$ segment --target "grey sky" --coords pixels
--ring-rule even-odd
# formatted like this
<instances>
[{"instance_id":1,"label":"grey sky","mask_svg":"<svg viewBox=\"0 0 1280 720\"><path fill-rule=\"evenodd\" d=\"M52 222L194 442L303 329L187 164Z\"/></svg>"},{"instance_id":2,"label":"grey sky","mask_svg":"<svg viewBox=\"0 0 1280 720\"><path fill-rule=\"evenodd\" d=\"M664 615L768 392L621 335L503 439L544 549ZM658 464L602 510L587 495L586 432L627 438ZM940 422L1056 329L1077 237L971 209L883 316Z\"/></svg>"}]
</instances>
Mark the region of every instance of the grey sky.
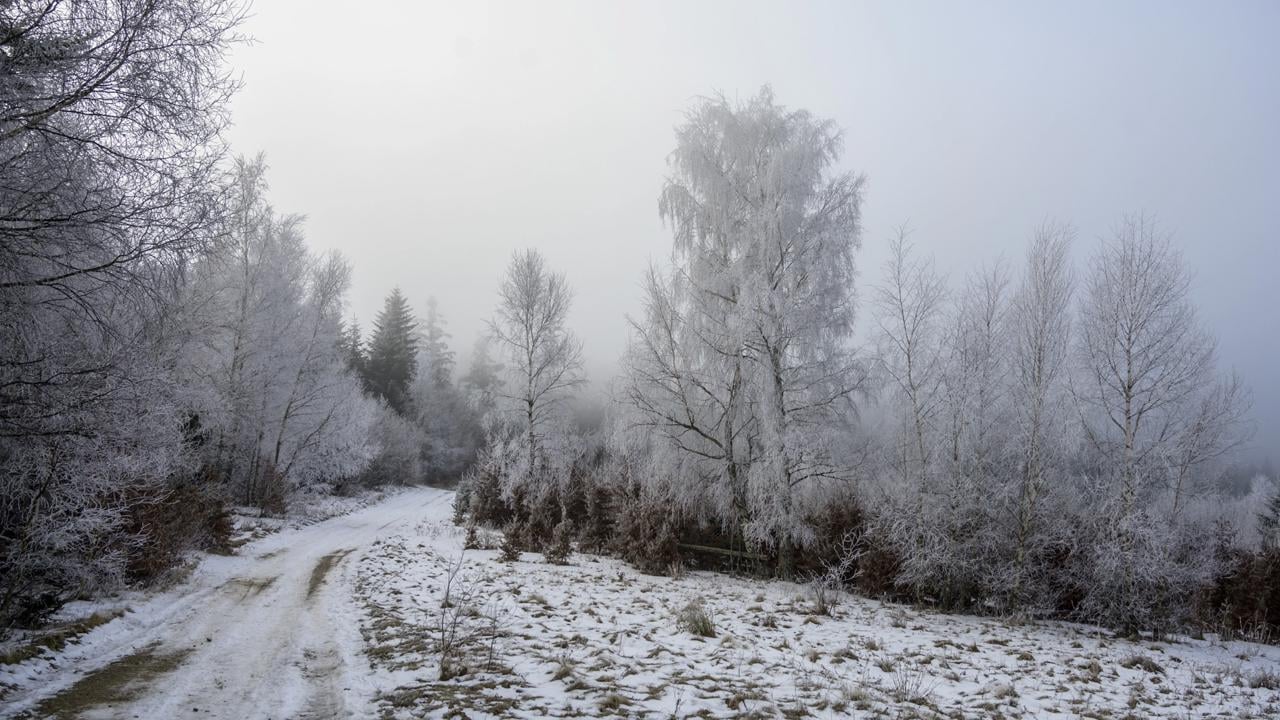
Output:
<instances>
[{"instance_id":1,"label":"grey sky","mask_svg":"<svg viewBox=\"0 0 1280 720\"><path fill-rule=\"evenodd\" d=\"M513 249L537 246L576 288L573 325L583 338L593 380L611 376L627 336L623 316L637 308L638 282L646 262L665 259L670 242L655 209L675 126L692 97L717 91L744 98L769 82L780 102L836 120L846 131L845 167L867 174L863 280L876 282L892 227L909 222L915 242L958 282L975 266L1002 256L1016 263L1033 228L1046 217L1070 221L1078 227L1080 261L1123 213L1146 211L1172 232L1196 274L1195 293L1203 318L1218 335L1223 365L1235 368L1254 389L1258 449L1280 459L1280 305L1272 288L1280 258L1280 3L814 3L670 2L622 3L337 2L258 0L245 30L258 40L232 58L247 84L234 104L236 152L267 152L273 201L280 211L305 213L312 246L342 250L356 266L351 310L367 325L390 287L400 285L421 312L429 294L437 297L462 355L492 312L499 277Z\"/></svg>"}]
</instances>

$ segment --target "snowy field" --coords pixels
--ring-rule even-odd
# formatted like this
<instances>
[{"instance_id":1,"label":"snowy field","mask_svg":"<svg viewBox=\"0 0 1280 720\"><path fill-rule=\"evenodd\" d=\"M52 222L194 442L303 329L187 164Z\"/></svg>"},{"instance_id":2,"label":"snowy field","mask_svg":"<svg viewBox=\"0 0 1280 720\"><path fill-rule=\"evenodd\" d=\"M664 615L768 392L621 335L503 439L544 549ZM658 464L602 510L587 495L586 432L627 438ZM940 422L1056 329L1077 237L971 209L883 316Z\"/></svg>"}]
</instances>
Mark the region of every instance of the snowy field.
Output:
<instances>
[{"instance_id":1,"label":"snowy field","mask_svg":"<svg viewBox=\"0 0 1280 720\"><path fill-rule=\"evenodd\" d=\"M645 576L614 560L576 554L566 566L549 565L538 554L526 553L520 562L503 563L494 549L462 552L462 532L450 524L451 494L419 488L317 524L288 527L248 543L234 557L205 557L183 584L153 596L128 596L133 609L69 642L62 651L0 667L1 717L116 718L544 717L617 716L623 717L1280 718L1280 647L1179 638L1166 642L1122 642L1088 627L1053 624L1011 626L991 619L950 616L848 597L821 615L804 587L695 573L679 579ZM705 608L712 627L696 627L689 605ZM441 680L441 639L454 648L445 654L450 680ZM448 607L441 601L453 569Z\"/></svg>"},{"instance_id":2,"label":"snowy field","mask_svg":"<svg viewBox=\"0 0 1280 720\"><path fill-rule=\"evenodd\" d=\"M503 563L495 550L467 550L451 584L451 605L440 624L443 588L462 551L462 532L441 517L424 519L412 533L380 542L358 561L357 590L384 717L490 716L759 717L1013 718L1280 717L1280 647L1183 639L1166 642L1115 641L1093 628L1061 624L1012 626L991 619L943 615L847 596L822 616L804 586L743 580L699 572L680 579L644 576L621 562L577 554L566 567L547 564L539 554L525 553L521 562ZM461 676L440 682L439 640L451 631L469 641L460 654ZM701 605L712 619L714 637L700 637L681 625L680 615L690 604Z\"/></svg>"}]
</instances>

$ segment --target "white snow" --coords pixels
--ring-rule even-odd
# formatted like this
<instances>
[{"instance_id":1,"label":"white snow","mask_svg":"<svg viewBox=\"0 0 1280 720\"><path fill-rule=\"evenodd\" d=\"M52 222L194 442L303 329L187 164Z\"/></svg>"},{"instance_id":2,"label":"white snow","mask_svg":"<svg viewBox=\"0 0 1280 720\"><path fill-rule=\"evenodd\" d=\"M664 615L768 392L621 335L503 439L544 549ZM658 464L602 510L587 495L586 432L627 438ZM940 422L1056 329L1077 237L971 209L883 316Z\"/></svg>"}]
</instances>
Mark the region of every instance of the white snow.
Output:
<instances>
[{"instance_id":1,"label":"white snow","mask_svg":"<svg viewBox=\"0 0 1280 720\"><path fill-rule=\"evenodd\" d=\"M569 566L548 565L538 553L525 553L520 563L501 563L495 550L466 550L461 575L477 611L463 617L482 633L496 614L503 634L491 645L481 636L470 654L472 672L448 681L438 681L439 660L433 649L446 570L462 550L462 533L443 516L419 524L413 532L380 543L358 561L358 591L383 711L396 718L447 716L458 709L473 717L623 716L628 717L1021 717L1029 718L1280 717L1280 691L1250 684L1280 685L1280 647L1180 638L1162 642L1120 641L1095 628L1061 623L1012 625L995 619L941 614L846 596L829 616L816 615L805 586L697 573L678 579L642 575L620 561L575 554ZM717 624L715 638L695 637L677 625L679 610L699 599Z\"/></svg>"},{"instance_id":2,"label":"white snow","mask_svg":"<svg viewBox=\"0 0 1280 720\"><path fill-rule=\"evenodd\" d=\"M437 646L443 579L462 548L462 531L450 524L451 493L417 488L346 516L281 531L244 546L237 557L206 557L183 585L140 602L131 612L86 634L57 656L0 668L0 682L13 688L0 706L0 716L47 716L69 701L80 717L173 718L441 717L461 708L469 717L620 716L790 717L1280 717L1280 647L1182 638L1159 642L1118 641L1093 628L1058 623L1012 625L993 619L939 614L846 596L829 616L815 615L804 586L696 573L677 579L641 575L620 561L575 554L568 566L553 566L531 552L515 563L502 563L496 550L467 550L454 596L464 632L481 631L465 654L467 673L440 682ZM112 663L138 654L173 659L174 666L132 676L105 701L93 705L83 683L111 676ZM700 599L717 625L715 638L694 637L676 622L680 609ZM482 633L495 619L500 634L492 640Z\"/></svg>"},{"instance_id":3,"label":"white snow","mask_svg":"<svg viewBox=\"0 0 1280 720\"><path fill-rule=\"evenodd\" d=\"M126 676L125 687L114 688L110 695L121 700L83 711L82 717L171 718L179 715L230 719L362 716L371 692L349 589L350 553L360 553L378 539L408 530L422 516L448 510L451 495L438 490L416 489L395 495L362 510L304 527L291 527L241 547L237 556L206 556L183 584L140 603L123 616L86 634L54 659L46 657L13 666L0 666L0 686L11 686L0 707L0 717L15 716L31 710L37 718L52 712L49 703L70 702L78 711L88 690L78 680L118 676L108 666L136 655L178 659L176 667L154 678ZM328 555L336 561L327 574L317 569ZM313 573L326 574L309 594Z\"/></svg>"}]
</instances>

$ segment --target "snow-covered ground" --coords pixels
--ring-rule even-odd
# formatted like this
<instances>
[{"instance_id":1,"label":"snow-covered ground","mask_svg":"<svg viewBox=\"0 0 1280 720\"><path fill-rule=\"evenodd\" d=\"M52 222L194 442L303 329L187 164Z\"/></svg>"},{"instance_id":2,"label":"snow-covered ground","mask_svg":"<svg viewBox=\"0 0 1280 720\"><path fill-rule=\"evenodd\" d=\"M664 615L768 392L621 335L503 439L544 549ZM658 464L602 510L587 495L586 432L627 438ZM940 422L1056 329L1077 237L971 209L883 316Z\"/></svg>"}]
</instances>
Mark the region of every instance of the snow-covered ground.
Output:
<instances>
[{"instance_id":1,"label":"snow-covered ground","mask_svg":"<svg viewBox=\"0 0 1280 720\"><path fill-rule=\"evenodd\" d=\"M206 557L182 586L138 601L132 611L89 632L57 655L0 667L0 684L8 686L0 717L217 718L444 717L461 710L469 717L619 716L630 717L907 717L1280 718L1280 648L1215 640L1122 641L1087 627L1058 624L1009 625L992 619L941 615L846 596L826 615L817 614L804 586L695 573L679 579L645 576L617 561L576 554L567 566L549 565L536 553L507 564L496 550L462 550L463 532L449 523L452 495L418 488L345 516L302 527L289 527L244 545L236 557ZM715 636L697 636L678 616L693 603L709 611ZM440 680L440 639L454 639L451 680ZM442 608L443 589L454 567L449 604Z\"/></svg>"},{"instance_id":2,"label":"snow-covered ground","mask_svg":"<svg viewBox=\"0 0 1280 720\"><path fill-rule=\"evenodd\" d=\"M453 581L447 619L459 618L457 634L472 640L452 663L466 673L446 681L439 680L438 639L455 624L440 622L444 583L462 551L462 532L442 516L419 523L413 532L378 542L357 564L357 589L383 717L495 716L754 717L1140 718L1157 717L1280 718L1280 648L1243 643L1185 639L1157 642L1119 641L1094 628L1064 624L1011 625L992 619L939 614L847 596L827 615L816 614L808 589L797 584L744 580L696 572L680 579L644 576L621 562L577 554L568 566L548 565L539 554L525 552L521 562L502 563L496 550L468 550ZM679 616L692 603L704 607L713 619L715 637L699 637L680 625Z\"/></svg>"},{"instance_id":3,"label":"snow-covered ground","mask_svg":"<svg viewBox=\"0 0 1280 720\"><path fill-rule=\"evenodd\" d=\"M393 495L355 512L315 523L290 521L280 530L242 546L236 556L205 556L187 580L168 591L148 597L136 595L130 612L83 635L55 656L44 655L17 665L0 665L0 688L7 688L0 706L0 717L171 718L179 717L248 718L362 717L373 690L356 623L347 556L365 550L379 538L410 531L420 518L448 512L451 495L437 490L417 489ZM329 511L345 509L337 502Z\"/></svg>"}]
</instances>

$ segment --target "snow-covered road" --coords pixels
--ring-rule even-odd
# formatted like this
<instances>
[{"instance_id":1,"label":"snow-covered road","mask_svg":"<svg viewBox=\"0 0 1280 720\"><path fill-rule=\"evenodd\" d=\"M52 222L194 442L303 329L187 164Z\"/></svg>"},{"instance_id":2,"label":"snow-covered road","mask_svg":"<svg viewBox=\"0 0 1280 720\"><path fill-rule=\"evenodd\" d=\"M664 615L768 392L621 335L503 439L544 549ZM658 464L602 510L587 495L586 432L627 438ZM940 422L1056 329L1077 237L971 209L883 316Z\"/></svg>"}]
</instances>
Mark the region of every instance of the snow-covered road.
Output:
<instances>
[{"instance_id":1,"label":"snow-covered road","mask_svg":"<svg viewBox=\"0 0 1280 720\"><path fill-rule=\"evenodd\" d=\"M308 718L361 717L372 713L369 667L362 653L352 589L354 560L377 540L412 529L418 523L448 518L452 493L421 487L395 495L362 510L302 528L286 530L243 547L236 557L206 557L187 582L138 606L124 616L89 633L54 665L31 667L14 692L0 704L0 717L169 718Z\"/></svg>"}]
</instances>

